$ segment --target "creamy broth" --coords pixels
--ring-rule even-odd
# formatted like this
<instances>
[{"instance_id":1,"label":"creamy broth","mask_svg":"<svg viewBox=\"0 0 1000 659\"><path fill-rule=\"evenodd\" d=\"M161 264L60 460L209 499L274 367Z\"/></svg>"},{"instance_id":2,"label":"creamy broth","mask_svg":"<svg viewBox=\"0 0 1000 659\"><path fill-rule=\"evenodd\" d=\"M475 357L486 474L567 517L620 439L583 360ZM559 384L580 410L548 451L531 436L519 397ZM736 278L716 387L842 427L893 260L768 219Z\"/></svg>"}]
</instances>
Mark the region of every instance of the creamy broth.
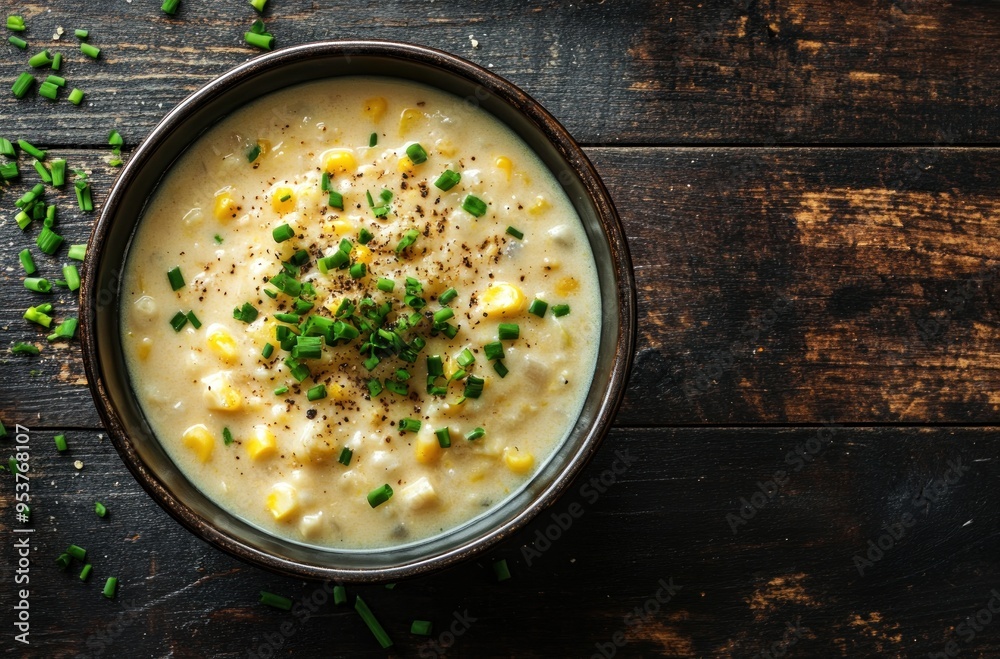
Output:
<instances>
[{"instance_id":1,"label":"creamy broth","mask_svg":"<svg viewBox=\"0 0 1000 659\"><path fill-rule=\"evenodd\" d=\"M200 137L167 174L150 202L128 253L121 308L123 345L133 386L154 432L186 477L227 511L282 537L317 545L357 549L402 544L444 532L494 507L531 478L572 429L593 378L600 325L600 302L595 264L581 222L556 180L524 143L494 117L460 99L422 85L385 78L341 78L284 89L245 106Z\"/></svg>"}]
</instances>

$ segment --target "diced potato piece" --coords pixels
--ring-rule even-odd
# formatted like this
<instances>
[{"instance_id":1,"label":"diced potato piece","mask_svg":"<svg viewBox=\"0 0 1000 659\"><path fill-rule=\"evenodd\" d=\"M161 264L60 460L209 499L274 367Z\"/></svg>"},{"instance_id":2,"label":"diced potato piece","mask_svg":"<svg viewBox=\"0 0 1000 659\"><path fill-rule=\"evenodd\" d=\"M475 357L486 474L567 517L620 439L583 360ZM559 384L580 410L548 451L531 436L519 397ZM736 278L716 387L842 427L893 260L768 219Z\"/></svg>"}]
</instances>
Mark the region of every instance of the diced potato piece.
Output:
<instances>
[{"instance_id":1,"label":"diced potato piece","mask_svg":"<svg viewBox=\"0 0 1000 659\"><path fill-rule=\"evenodd\" d=\"M283 521L288 519L298 510L298 498L296 489L292 485L283 482L279 482L272 486L266 497L266 506L274 517L276 521Z\"/></svg>"},{"instance_id":2,"label":"diced potato piece","mask_svg":"<svg viewBox=\"0 0 1000 659\"><path fill-rule=\"evenodd\" d=\"M530 452L520 451L511 447L506 447L503 452L502 457L504 463L513 473L524 474L532 469L534 462L534 457Z\"/></svg>"},{"instance_id":3,"label":"diced potato piece","mask_svg":"<svg viewBox=\"0 0 1000 659\"><path fill-rule=\"evenodd\" d=\"M511 176L513 169L512 161L507 156L500 156L495 159L494 163L495 167L505 173L507 181L510 181Z\"/></svg>"},{"instance_id":4,"label":"diced potato piece","mask_svg":"<svg viewBox=\"0 0 1000 659\"><path fill-rule=\"evenodd\" d=\"M579 282L573 277L563 277L556 283L555 290L558 295L564 297L576 292L579 288Z\"/></svg>"},{"instance_id":5,"label":"diced potato piece","mask_svg":"<svg viewBox=\"0 0 1000 659\"><path fill-rule=\"evenodd\" d=\"M183 434L182 439L183 444L196 455L201 462L207 462L211 456L215 441L214 438L205 425L201 424L197 424L188 428Z\"/></svg>"},{"instance_id":6,"label":"diced potato piece","mask_svg":"<svg viewBox=\"0 0 1000 659\"><path fill-rule=\"evenodd\" d=\"M141 339L137 348L137 355L140 360L146 360L150 354L153 344L152 339L148 337L145 337Z\"/></svg>"},{"instance_id":7,"label":"diced potato piece","mask_svg":"<svg viewBox=\"0 0 1000 659\"><path fill-rule=\"evenodd\" d=\"M246 448L249 455L252 460L262 460L273 456L277 451L276 437L269 429L266 425L255 425L251 438L246 443Z\"/></svg>"},{"instance_id":8,"label":"diced potato piece","mask_svg":"<svg viewBox=\"0 0 1000 659\"><path fill-rule=\"evenodd\" d=\"M404 136L424 120L426 115L421 111L415 108L406 108L401 113L399 123L399 136Z\"/></svg>"},{"instance_id":9,"label":"diced potato piece","mask_svg":"<svg viewBox=\"0 0 1000 659\"><path fill-rule=\"evenodd\" d=\"M271 198L271 203L273 210L279 214L284 215L296 209L296 203L295 192L290 187L284 186L279 186L273 192Z\"/></svg>"},{"instance_id":10,"label":"diced potato piece","mask_svg":"<svg viewBox=\"0 0 1000 659\"><path fill-rule=\"evenodd\" d=\"M433 504L437 501L438 498L432 485L426 477L421 477L420 479L405 487L399 493L402 501L412 510L418 510Z\"/></svg>"},{"instance_id":11,"label":"diced potato piece","mask_svg":"<svg viewBox=\"0 0 1000 659\"><path fill-rule=\"evenodd\" d=\"M238 355L238 349L236 341L230 333L222 326L218 324L213 324L208 329L206 340L210 349L224 361L231 364L236 362Z\"/></svg>"},{"instance_id":12,"label":"diced potato piece","mask_svg":"<svg viewBox=\"0 0 1000 659\"><path fill-rule=\"evenodd\" d=\"M204 397L209 408L214 410L231 412L240 410L243 405L243 396L232 384L230 374L226 372L220 372L201 379L206 386Z\"/></svg>"},{"instance_id":13,"label":"diced potato piece","mask_svg":"<svg viewBox=\"0 0 1000 659\"><path fill-rule=\"evenodd\" d=\"M192 228L200 225L203 219L203 214L200 207L195 207L187 211L181 220L187 228Z\"/></svg>"},{"instance_id":14,"label":"diced potato piece","mask_svg":"<svg viewBox=\"0 0 1000 659\"><path fill-rule=\"evenodd\" d=\"M225 189L216 194L215 198L213 211L216 218L221 221L225 222L235 218L239 210L238 205L230 193L229 189Z\"/></svg>"},{"instance_id":15,"label":"diced potato piece","mask_svg":"<svg viewBox=\"0 0 1000 659\"><path fill-rule=\"evenodd\" d=\"M482 305L484 312L491 315L510 316L518 314L524 310L526 298L522 291L515 285L507 283L498 283L490 286L482 295Z\"/></svg>"},{"instance_id":16,"label":"diced potato piece","mask_svg":"<svg viewBox=\"0 0 1000 659\"><path fill-rule=\"evenodd\" d=\"M415 452L417 461L423 464L429 464L435 461L440 457L442 450L436 437L432 435L422 435L417 437L414 443Z\"/></svg>"},{"instance_id":17,"label":"diced potato piece","mask_svg":"<svg viewBox=\"0 0 1000 659\"><path fill-rule=\"evenodd\" d=\"M377 124L383 117L387 109L387 102L385 98L381 97L374 97L366 100L364 106L364 113L370 117Z\"/></svg>"},{"instance_id":18,"label":"diced potato piece","mask_svg":"<svg viewBox=\"0 0 1000 659\"><path fill-rule=\"evenodd\" d=\"M260 152L257 159L264 157L271 151L272 146L270 141L266 139L259 139L255 142L260 149Z\"/></svg>"},{"instance_id":19,"label":"diced potato piece","mask_svg":"<svg viewBox=\"0 0 1000 659\"><path fill-rule=\"evenodd\" d=\"M320 511L313 514L303 516L299 524L299 532L305 537L313 537L321 528L322 519L323 513Z\"/></svg>"},{"instance_id":20,"label":"diced potato piece","mask_svg":"<svg viewBox=\"0 0 1000 659\"><path fill-rule=\"evenodd\" d=\"M537 196L535 200L528 208L528 212L533 215L539 215L547 210L551 207L550 203L542 196Z\"/></svg>"},{"instance_id":21,"label":"diced potato piece","mask_svg":"<svg viewBox=\"0 0 1000 659\"><path fill-rule=\"evenodd\" d=\"M366 246L359 243L352 248L351 256L354 261L365 263L366 265L371 263L372 255L372 251Z\"/></svg>"},{"instance_id":22,"label":"diced potato piece","mask_svg":"<svg viewBox=\"0 0 1000 659\"><path fill-rule=\"evenodd\" d=\"M354 155L352 151L348 149L333 149L325 154L324 161L324 167L326 172L333 176L353 173L357 168L357 163Z\"/></svg>"}]
</instances>

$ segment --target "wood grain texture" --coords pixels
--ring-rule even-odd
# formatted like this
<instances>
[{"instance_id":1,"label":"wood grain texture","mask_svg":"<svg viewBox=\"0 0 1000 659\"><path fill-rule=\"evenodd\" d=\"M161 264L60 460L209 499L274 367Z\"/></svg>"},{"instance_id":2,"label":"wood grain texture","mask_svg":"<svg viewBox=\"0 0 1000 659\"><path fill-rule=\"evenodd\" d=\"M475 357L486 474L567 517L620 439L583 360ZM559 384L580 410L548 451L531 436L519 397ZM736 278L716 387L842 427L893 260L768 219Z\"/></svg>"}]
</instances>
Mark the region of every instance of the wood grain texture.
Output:
<instances>
[{"instance_id":1,"label":"wood grain texture","mask_svg":"<svg viewBox=\"0 0 1000 659\"><path fill-rule=\"evenodd\" d=\"M268 9L265 18L280 47L326 39L390 39L420 43L456 53L506 77L542 102L580 140L587 143L785 143L914 142L947 144L995 142L1000 131L995 99L1000 91L1000 52L991 43L1000 26L1000 6L992 2L952 2L941 0L736 1L650 0L459 3L366 0L343 6L306 0L285 0ZM89 94L82 108L38 98L17 102L8 94L0 95L3 130L46 144L98 146L114 125L132 142L141 139L167 110L203 83L260 52L244 45L242 35L256 16L247 3L183 3L176 18L166 17L154 3L82 3L70 9L36 2L16 3L27 20L31 53L46 47L66 53L65 77ZM4 43L0 79L12 81L25 67L26 54ZM91 42L104 49L96 63L80 55L72 29L81 26L91 29ZM59 26L69 31L57 41L50 39Z\"/></svg>"},{"instance_id":2,"label":"wood grain texture","mask_svg":"<svg viewBox=\"0 0 1000 659\"><path fill-rule=\"evenodd\" d=\"M616 430L568 494L531 526L482 558L433 576L400 583L391 592L377 586L348 589L366 598L396 643L391 656L437 656L429 642L407 633L413 618L434 621L436 641L458 613L476 619L456 640L446 656L591 656L619 630L627 641L619 656L750 656L782 638L787 621L805 628L793 651L796 656L925 656L957 638L966 656L996 656L1000 643L989 628L967 644L954 629L989 602L991 589L1000 587L995 558L1000 511L994 495L1000 480L995 433L970 428L938 429L834 428L824 429L746 429ZM70 451L57 455L49 431L31 431L35 528L31 575L32 639L49 656L247 657L270 639L283 639L275 656L385 656L352 610L326 602L309 621L255 603L262 588L298 599L313 596L321 585L275 576L242 564L199 541L161 512L127 473L107 440L92 432L68 432ZM900 539L860 575L853 560L908 514L914 519ZM88 584L77 580L78 565L60 573L51 562L70 542L88 548L95 574ZM671 601L648 615L633 612L656 595L661 579L677 589ZM753 502L754 512L734 535L726 516L740 514L741 498ZM490 562L505 557L514 576L509 582L495 583ZM119 598L109 602L99 595L105 576L120 577ZM101 521L91 513L94 499L106 503L111 514ZM0 498L0 530L6 535L10 503ZM784 471L773 497L754 494ZM11 588L0 589L0 609L10 612ZM537 539L545 533L557 538L548 547ZM9 562L4 561L3 583L11 583ZM280 636L283 622L292 624L287 641ZM959 464L960 477L949 477L949 464Z\"/></svg>"},{"instance_id":3,"label":"wood grain texture","mask_svg":"<svg viewBox=\"0 0 1000 659\"><path fill-rule=\"evenodd\" d=\"M636 269L640 318L636 364L619 421L623 425L811 423L830 418L842 423L995 423L1000 417L1000 375L996 369L1000 289L1000 204L994 196L1000 181L1000 154L985 148L852 149L810 148L710 148L589 149L621 210ZM0 399L3 419L33 422L40 413L46 426L99 427L87 389L77 344L44 347L43 357L7 356L16 397ZM0 275L6 301L0 308L3 345L19 340L43 341L44 331L20 319L23 309L43 298L22 288L16 253L33 242L37 226L21 237L9 217L0 227L14 234L0 249L0 259L9 266ZM82 216L65 194L53 198L60 204L59 226L70 242L86 241L92 218ZM53 151L91 169L99 204L115 171L101 162L99 151ZM57 279L65 252L57 258L37 255L42 275ZM57 295L57 315L73 313L71 295ZM28 175L12 196L35 180Z\"/></svg>"}]
</instances>

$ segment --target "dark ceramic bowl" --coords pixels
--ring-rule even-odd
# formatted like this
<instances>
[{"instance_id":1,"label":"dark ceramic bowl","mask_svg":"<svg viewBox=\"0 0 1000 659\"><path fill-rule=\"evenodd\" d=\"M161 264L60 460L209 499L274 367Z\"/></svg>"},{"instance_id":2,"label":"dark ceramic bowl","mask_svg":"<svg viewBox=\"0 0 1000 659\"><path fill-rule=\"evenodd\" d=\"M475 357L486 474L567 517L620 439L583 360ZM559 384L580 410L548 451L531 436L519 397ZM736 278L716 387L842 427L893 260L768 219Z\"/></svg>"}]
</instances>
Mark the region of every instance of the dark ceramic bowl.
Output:
<instances>
[{"instance_id":1,"label":"dark ceramic bowl","mask_svg":"<svg viewBox=\"0 0 1000 659\"><path fill-rule=\"evenodd\" d=\"M343 41L308 44L263 55L222 75L180 103L158 125L134 153L114 184L92 235L82 284L81 323L85 368L97 406L114 445L136 479L165 510L196 535L238 558L274 571L303 577L349 581L390 581L441 568L481 552L518 530L557 498L592 457L608 431L624 391L633 350L636 318L632 267L621 224L609 195L586 156L563 127L535 101L507 81L473 64L438 50L392 42ZM120 273L144 207L164 173L197 138L231 111L269 92L305 82L344 75L379 75L417 81L456 95L496 116L531 146L563 186L581 218L595 256L602 299L602 325L596 373L581 414L571 434L527 485L490 511L445 534L399 547L374 550L322 549L275 537L228 513L196 489L175 466L153 434L136 399L124 361L119 328Z\"/></svg>"}]
</instances>

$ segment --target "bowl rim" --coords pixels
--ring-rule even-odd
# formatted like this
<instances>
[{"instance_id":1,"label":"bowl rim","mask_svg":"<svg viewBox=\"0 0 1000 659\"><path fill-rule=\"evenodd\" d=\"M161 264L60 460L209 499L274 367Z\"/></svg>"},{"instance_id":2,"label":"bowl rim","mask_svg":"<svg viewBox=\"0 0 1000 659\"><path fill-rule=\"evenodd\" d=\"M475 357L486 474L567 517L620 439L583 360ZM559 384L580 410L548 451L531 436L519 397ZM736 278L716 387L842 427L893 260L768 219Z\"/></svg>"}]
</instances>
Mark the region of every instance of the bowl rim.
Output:
<instances>
[{"instance_id":1,"label":"bowl rim","mask_svg":"<svg viewBox=\"0 0 1000 659\"><path fill-rule=\"evenodd\" d=\"M161 119L133 153L114 181L89 239L80 299L81 340L85 372L100 417L117 452L135 479L163 510L202 540L243 561L283 575L357 583L392 581L442 569L481 553L522 528L561 496L601 447L623 398L633 357L636 331L636 300L632 262L621 221L608 192L589 159L569 133L549 112L522 90L495 73L452 54L434 48L397 41L365 40L326 40L293 46L263 54L224 72L182 100ZM542 133L579 178L598 217L612 256L612 266L617 279L619 329L609 379L585 441L575 453L568 455L555 476L525 508L515 511L505 523L441 553L388 567L342 568L303 563L266 552L219 528L195 512L167 487L134 449L133 442L104 381L97 338L97 281L105 240L113 224L121 198L149 156L204 103L262 73L313 57L331 55L396 58L440 69L480 85L521 114Z\"/></svg>"}]
</instances>

